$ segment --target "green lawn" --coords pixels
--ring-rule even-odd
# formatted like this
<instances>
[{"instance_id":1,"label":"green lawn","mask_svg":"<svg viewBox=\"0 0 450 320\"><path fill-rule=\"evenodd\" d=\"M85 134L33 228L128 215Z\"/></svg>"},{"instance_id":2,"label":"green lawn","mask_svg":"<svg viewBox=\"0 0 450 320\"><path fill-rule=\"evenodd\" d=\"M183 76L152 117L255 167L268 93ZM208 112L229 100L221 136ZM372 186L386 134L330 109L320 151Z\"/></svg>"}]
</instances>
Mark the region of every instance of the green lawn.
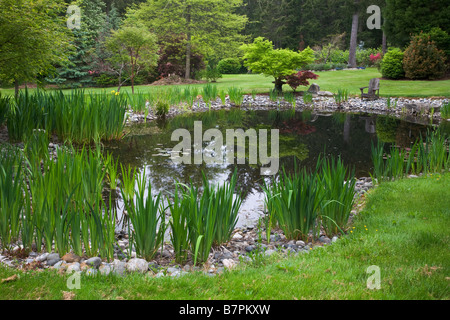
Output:
<instances>
[{"instance_id":1,"label":"green lawn","mask_svg":"<svg viewBox=\"0 0 450 320\"><path fill-rule=\"evenodd\" d=\"M368 86L370 78L379 78L381 75L376 68L369 68L364 70L348 70L317 72L319 79L310 81L319 84L322 90L336 93L338 89L348 89L351 95L356 95L360 94L360 87ZM408 97L428 97L433 96L450 97L450 80L430 81L403 81L381 80L380 85L380 94L385 97L389 96ZM224 75L223 78L218 80L217 85L220 89L227 89L234 86L242 88L247 93L251 93L253 90L259 93L266 93L273 88L273 78L260 75ZM145 86L135 86L136 92L151 92L156 89L161 88L160 86ZM91 90L95 92L116 90L116 87L106 88L85 89L87 92ZM13 89L0 89L0 93L9 95L14 93ZM121 92L131 92L131 87L122 87ZM289 86L285 85L283 90L290 91ZM307 87L302 87L297 90L305 90ZM195 86L201 87L204 85L200 84ZM182 88L186 86L181 85Z\"/></svg>"},{"instance_id":2,"label":"green lawn","mask_svg":"<svg viewBox=\"0 0 450 320\"><path fill-rule=\"evenodd\" d=\"M313 250L309 253L287 259L281 259L273 256L259 267L249 265L233 272L228 272L212 278L201 274L193 274L178 279L164 278L155 279L136 274L123 278L112 276L90 278L84 275L81 279L81 289L73 291L75 299L197 299L248 300L285 299L449 299L450 255L449 251L450 237L448 226L450 222L450 173L443 175L434 174L428 177L402 180L383 184L369 195L365 209L355 220L351 233L330 246ZM0 283L0 299L62 299L64 291L70 291L66 286L67 277L49 271L23 273L0 267L0 281L17 273L21 276L15 281ZM371 290L367 288L367 268L373 265L380 267L381 290Z\"/></svg>"}]
</instances>

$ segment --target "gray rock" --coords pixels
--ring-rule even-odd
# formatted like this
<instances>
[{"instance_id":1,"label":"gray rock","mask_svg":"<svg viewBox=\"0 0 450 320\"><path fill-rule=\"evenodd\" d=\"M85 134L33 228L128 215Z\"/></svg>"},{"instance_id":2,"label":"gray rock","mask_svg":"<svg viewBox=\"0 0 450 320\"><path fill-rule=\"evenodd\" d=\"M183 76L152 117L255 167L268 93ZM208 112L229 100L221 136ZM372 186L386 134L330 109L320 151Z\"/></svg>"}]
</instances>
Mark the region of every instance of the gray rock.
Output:
<instances>
[{"instance_id":1,"label":"gray rock","mask_svg":"<svg viewBox=\"0 0 450 320\"><path fill-rule=\"evenodd\" d=\"M61 260L60 255L57 253L51 253L47 255L46 259L49 260L57 260L57 261Z\"/></svg>"},{"instance_id":2,"label":"gray rock","mask_svg":"<svg viewBox=\"0 0 450 320\"><path fill-rule=\"evenodd\" d=\"M52 266L56 269L60 269L62 264L65 262L62 260L61 260Z\"/></svg>"},{"instance_id":3,"label":"gray rock","mask_svg":"<svg viewBox=\"0 0 450 320\"><path fill-rule=\"evenodd\" d=\"M8 257L0 255L0 261L2 261Z\"/></svg>"},{"instance_id":4,"label":"gray rock","mask_svg":"<svg viewBox=\"0 0 450 320\"><path fill-rule=\"evenodd\" d=\"M249 245L250 246L246 246L245 249L246 252L252 252L255 248L255 246Z\"/></svg>"},{"instance_id":5,"label":"gray rock","mask_svg":"<svg viewBox=\"0 0 450 320\"><path fill-rule=\"evenodd\" d=\"M69 273L77 272L81 271L80 267L80 263L76 262L74 263L73 263L67 267L66 272Z\"/></svg>"},{"instance_id":6,"label":"gray rock","mask_svg":"<svg viewBox=\"0 0 450 320\"><path fill-rule=\"evenodd\" d=\"M27 260L26 258L26 263L29 264L35 261L33 258L28 258ZM0 262L1 260L1 255L0 257Z\"/></svg>"},{"instance_id":7,"label":"gray rock","mask_svg":"<svg viewBox=\"0 0 450 320\"><path fill-rule=\"evenodd\" d=\"M318 84L314 83L308 88L307 92L315 94L318 94L320 90L320 86Z\"/></svg>"},{"instance_id":8,"label":"gray rock","mask_svg":"<svg viewBox=\"0 0 450 320\"><path fill-rule=\"evenodd\" d=\"M102 262L101 258L97 257L92 257L94 258L91 258L85 261L85 262L87 265L92 267L98 269L98 268L101 264Z\"/></svg>"},{"instance_id":9,"label":"gray rock","mask_svg":"<svg viewBox=\"0 0 450 320\"><path fill-rule=\"evenodd\" d=\"M47 259L47 265L49 266L53 266L59 262L61 260L59 259Z\"/></svg>"},{"instance_id":10,"label":"gray rock","mask_svg":"<svg viewBox=\"0 0 450 320\"><path fill-rule=\"evenodd\" d=\"M335 243L339 238L336 236L334 236L331 240L332 243Z\"/></svg>"},{"instance_id":11,"label":"gray rock","mask_svg":"<svg viewBox=\"0 0 450 320\"><path fill-rule=\"evenodd\" d=\"M276 250L275 250L270 249L266 251L265 254L266 256L270 256L274 254L275 252L276 254Z\"/></svg>"},{"instance_id":12,"label":"gray rock","mask_svg":"<svg viewBox=\"0 0 450 320\"><path fill-rule=\"evenodd\" d=\"M41 262L46 261L49 254L47 253L45 253L39 256L35 259L36 261Z\"/></svg>"},{"instance_id":13,"label":"gray rock","mask_svg":"<svg viewBox=\"0 0 450 320\"><path fill-rule=\"evenodd\" d=\"M331 242L331 241L328 237L324 236L323 236L319 238L319 241L325 244L330 244Z\"/></svg>"},{"instance_id":14,"label":"gray rock","mask_svg":"<svg viewBox=\"0 0 450 320\"><path fill-rule=\"evenodd\" d=\"M126 263L118 260L115 260L113 264L113 273L120 276L123 276L126 270Z\"/></svg>"},{"instance_id":15,"label":"gray rock","mask_svg":"<svg viewBox=\"0 0 450 320\"><path fill-rule=\"evenodd\" d=\"M148 271L148 263L146 260L142 259L135 258L128 261L128 263L126 265L126 269L130 272L139 272L144 273Z\"/></svg>"},{"instance_id":16,"label":"gray rock","mask_svg":"<svg viewBox=\"0 0 450 320\"><path fill-rule=\"evenodd\" d=\"M176 272L180 272L180 269L175 267L171 267L167 268L167 273L171 274Z\"/></svg>"},{"instance_id":17,"label":"gray rock","mask_svg":"<svg viewBox=\"0 0 450 320\"><path fill-rule=\"evenodd\" d=\"M299 240L298 242L297 240L295 244L300 247L304 247L306 245L304 241Z\"/></svg>"},{"instance_id":18,"label":"gray rock","mask_svg":"<svg viewBox=\"0 0 450 320\"><path fill-rule=\"evenodd\" d=\"M161 272L163 271L159 272L153 277L157 278L164 277L165 276L163 272Z\"/></svg>"},{"instance_id":19,"label":"gray rock","mask_svg":"<svg viewBox=\"0 0 450 320\"><path fill-rule=\"evenodd\" d=\"M112 267L110 265L106 264L101 266L100 265L99 271L101 275L105 275L105 276L109 275L112 271Z\"/></svg>"}]
</instances>

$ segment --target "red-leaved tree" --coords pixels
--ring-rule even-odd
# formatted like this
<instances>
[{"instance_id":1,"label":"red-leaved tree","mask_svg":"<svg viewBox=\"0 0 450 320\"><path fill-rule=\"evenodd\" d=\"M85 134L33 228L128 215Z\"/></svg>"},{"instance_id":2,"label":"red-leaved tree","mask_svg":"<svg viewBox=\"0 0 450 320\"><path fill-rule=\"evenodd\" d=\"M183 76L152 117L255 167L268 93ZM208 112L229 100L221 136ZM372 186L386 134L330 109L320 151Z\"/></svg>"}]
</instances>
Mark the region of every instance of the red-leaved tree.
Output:
<instances>
[{"instance_id":1,"label":"red-leaved tree","mask_svg":"<svg viewBox=\"0 0 450 320\"><path fill-rule=\"evenodd\" d=\"M320 76L308 70L305 71L300 71L291 75L285 77L286 81L287 84L292 88L294 92L300 86L307 86L310 84L308 80L309 79L316 79Z\"/></svg>"}]
</instances>

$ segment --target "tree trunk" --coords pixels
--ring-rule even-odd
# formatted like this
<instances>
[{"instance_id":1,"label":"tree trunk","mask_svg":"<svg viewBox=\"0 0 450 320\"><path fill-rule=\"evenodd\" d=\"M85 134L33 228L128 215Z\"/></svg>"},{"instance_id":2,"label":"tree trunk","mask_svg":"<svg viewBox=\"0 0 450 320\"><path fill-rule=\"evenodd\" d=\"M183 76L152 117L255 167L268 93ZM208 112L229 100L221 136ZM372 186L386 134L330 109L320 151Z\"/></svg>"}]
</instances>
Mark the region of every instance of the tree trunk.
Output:
<instances>
[{"instance_id":1,"label":"tree trunk","mask_svg":"<svg viewBox=\"0 0 450 320\"><path fill-rule=\"evenodd\" d=\"M191 22L191 6L189 5L187 6L186 19L186 31L187 35L186 54L186 58L185 77L186 79L190 79L191 75L191 68L190 70L191 62L191 32L190 28Z\"/></svg>"},{"instance_id":2,"label":"tree trunk","mask_svg":"<svg viewBox=\"0 0 450 320\"><path fill-rule=\"evenodd\" d=\"M131 80L132 94L134 94L134 78L135 76L134 77L135 68L134 68L135 66L133 61L133 57L131 55Z\"/></svg>"},{"instance_id":3,"label":"tree trunk","mask_svg":"<svg viewBox=\"0 0 450 320\"><path fill-rule=\"evenodd\" d=\"M19 93L19 82L16 78L14 81L15 93L15 98L17 98Z\"/></svg>"},{"instance_id":4,"label":"tree trunk","mask_svg":"<svg viewBox=\"0 0 450 320\"><path fill-rule=\"evenodd\" d=\"M385 32L383 30L382 43L382 48L383 56L387 51L387 41Z\"/></svg>"},{"instance_id":5,"label":"tree trunk","mask_svg":"<svg viewBox=\"0 0 450 320\"><path fill-rule=\"evenodd\" d=\"M275 90L280 94L282 93L282 86L286 83L280 78L276 78L274 82L275 86Z\"/></svg>"},{"instance_id":6,"label":"tree trunk","mask_svg":"<svg viewBox=\"0 0 450 320\"><path fill-rule=\"evenodd\" d=\"M357 39L358 25L359 15L358 11L353 14L352 22L351 39L350 38L349 56L348 67L352 68L356 68L356 57Z\"/></svg>"}]
</instances>

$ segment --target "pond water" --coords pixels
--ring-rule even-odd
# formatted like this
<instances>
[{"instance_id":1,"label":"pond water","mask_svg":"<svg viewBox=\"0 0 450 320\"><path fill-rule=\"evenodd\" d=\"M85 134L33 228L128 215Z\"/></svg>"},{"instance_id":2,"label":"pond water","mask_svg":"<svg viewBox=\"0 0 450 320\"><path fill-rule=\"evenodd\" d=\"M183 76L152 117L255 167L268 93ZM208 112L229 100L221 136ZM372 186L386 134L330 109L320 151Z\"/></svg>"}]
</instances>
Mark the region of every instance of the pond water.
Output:
<instances>
[{"instance_id":1,"label":"pond water","mask_svg":"<svg viewBox=\"0 0 450 320\"><path fill-rule=\"evenodd\" d=\"M408 148L421 134L425 136L428 126L379 115L338 113L319 115L308 112L276 111L245 111L237 109L198 113L190 113L181 115L168 120L135 125L129 128L129 133L122 141L106 144L106 151L112 153L114 157L119 159L119 163L125 166L131 165L141 171L145 169L146 174L152 183L152 192L173 192L175 180L187 184L202 185L202 171L211 182L219 183L230 179L234 171L237 170L238 190L244 194L245 198L240 214L238 226L253 225L262 212L264 198L260 187L264 180L269 181L277 176L262 176L260 170L261 165L241 164L223 162L218 164L175 164L171 158L172 149L180 142L171 140L173 131L181 128L189 130L194 142L194 121L202 121L203 132L211 128L219 129L225 138L227 129L279 129L279 161L280 173L283 167L287 172L292 172L295 166L301 167L314 168L320 154L340 156L346 165L354 169L356 177L368 177L372 169L371 152L371 144L380 140L387 143L387 147L392 144ZM116 199L120 214L123 205L118 194ZM207 150L212 142L203 142L203 151Z\"/></svg>"}]
</instances>

